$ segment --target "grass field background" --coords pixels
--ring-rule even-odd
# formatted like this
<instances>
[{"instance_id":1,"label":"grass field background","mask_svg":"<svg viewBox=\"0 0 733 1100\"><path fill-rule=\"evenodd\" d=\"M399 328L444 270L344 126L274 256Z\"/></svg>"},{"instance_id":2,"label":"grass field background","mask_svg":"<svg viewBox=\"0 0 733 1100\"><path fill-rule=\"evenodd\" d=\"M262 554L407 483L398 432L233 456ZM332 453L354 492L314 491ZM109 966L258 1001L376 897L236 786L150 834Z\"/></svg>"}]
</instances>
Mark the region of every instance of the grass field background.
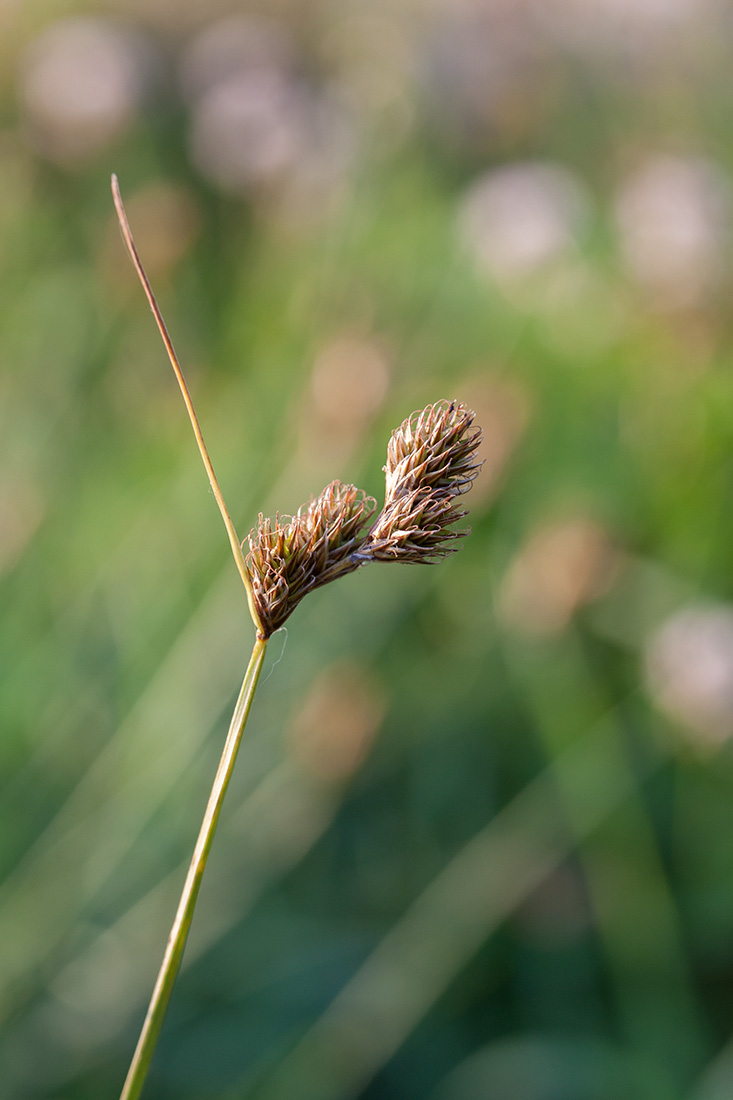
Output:
<instances>
[{"instance_id":1,"label":"grass field background","mask_svg":"<svg viewBox=\"0 0 733 1100\"><path fill-rule=\"evenodd\" d=\"M0 1095L6 1100L97 1100L118 1095L149 996L252 639L246 603L169 367L116 228L108 181L117 172L133 230L186 371L222 487L242 538L261 512L290 513L335 477L381 497L387 438L409 412L445 396L471 403L485 432L484 467L469 497L471 536L440 566L371 567L311 595L272 643L147 1092L158 1100L720 1100L733 1093L733 436L731 23L726 4L585 3L377 4L179 5L10 3L0 10L0 454Z\"/></svg>"}]
</instances>

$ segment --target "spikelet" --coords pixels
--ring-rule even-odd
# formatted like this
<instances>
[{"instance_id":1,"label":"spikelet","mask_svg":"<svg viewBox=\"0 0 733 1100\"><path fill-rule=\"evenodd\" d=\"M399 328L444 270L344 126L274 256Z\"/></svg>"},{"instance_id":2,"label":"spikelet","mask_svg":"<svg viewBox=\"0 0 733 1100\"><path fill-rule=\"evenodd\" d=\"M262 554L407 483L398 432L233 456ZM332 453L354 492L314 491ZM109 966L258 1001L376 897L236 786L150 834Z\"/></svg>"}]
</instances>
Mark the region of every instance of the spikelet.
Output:
<instances>
[{"instance_id":1,"label":"spikelet","mask_svg":"<svg viewBox=\"0 0 733 1100\"><path fill-rule=\"evenodd\" d=\"M249 551L246 562L252 582L255 603L262 627L263 636L268 637L284 623L300 601L308 592L358 568L361 563L352 556L362 542L361 530L375 510L376 502L354 486L334 481L292 517L265 518L260 513L257 526L248 535Z\"/></svg>"},{"instance_id":2,"label":"spikelet","mask_svg":"<svg viewBox=\"0 0 733 1100\"><path fill-rule=\"evenodd\" d=\"M372 529L361 552L366 560L433 562L456 549L455 541L469 532L449 529L467 513L453 507L453 499L468 491L482 464L474 460L482 437L481 429L470 431L475 415L465 404L443 400L409 416L392 435L388 447L385 505Z\"/></svg>"}]
</instances>

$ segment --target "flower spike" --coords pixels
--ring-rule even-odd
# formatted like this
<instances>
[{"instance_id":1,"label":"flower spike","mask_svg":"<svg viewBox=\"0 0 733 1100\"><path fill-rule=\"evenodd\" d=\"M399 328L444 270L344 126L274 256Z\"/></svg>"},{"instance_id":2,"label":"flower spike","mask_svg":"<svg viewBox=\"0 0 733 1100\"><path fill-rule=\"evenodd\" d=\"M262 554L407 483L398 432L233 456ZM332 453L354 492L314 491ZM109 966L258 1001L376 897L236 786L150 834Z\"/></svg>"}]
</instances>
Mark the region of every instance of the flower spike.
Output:
<instances>
[{"instance_id":1,"label":"flower spike","mask_svg":"<svg viewBox=\"0 0 733 1100\"><path fill-rule=\"evenodd\" d=\"M255 604L265 638L281 626L308 592L358 568L361 563L352 556L362 541L360 532L376 508L376 502L354 486L334 481L292 517L265 518L260 514L257 526L248 536L249 550L246 561L252 582Z\"/></svg>"},{"instance_id":2,"label":"flower spike","mask_svg":"<svg viewBox=\"0 0 733 1100\"><path fill-rule=\"evenodd\" d=\"M354 486L334 481L292 517L265 518L261 513L257 525L248 535L249 551L246 560L263 637L268 637L285 622L306 593L372 561L434 562L458 548L454 542L469 532L451 530L451 526L467 514L453 506L453 499L469 490L481 464L474 460L482 435L480 429L470 432L475 414L464 404L442 400L407 418L391 436L387 456L385 505L368 534L362 532L377 503Z\"/></svg>"},{"instance_id":3,"label":"flower spike","mask_svg":"<svg viewBox=\"0 0 733 1100\"><path fill-rule=\"evenodd\" d=\"M475 415L465 404L443 400L409 416L392 435L388 447L385 505L371 531L364 549L365 559L431 563L457 549L453 541L466 535L469 531L454 531L449 528L467 513L453 507L453 499L469 490L481 466L475 459L482 437L481 429L470 432Z\"/></svg>"}]
</instances>

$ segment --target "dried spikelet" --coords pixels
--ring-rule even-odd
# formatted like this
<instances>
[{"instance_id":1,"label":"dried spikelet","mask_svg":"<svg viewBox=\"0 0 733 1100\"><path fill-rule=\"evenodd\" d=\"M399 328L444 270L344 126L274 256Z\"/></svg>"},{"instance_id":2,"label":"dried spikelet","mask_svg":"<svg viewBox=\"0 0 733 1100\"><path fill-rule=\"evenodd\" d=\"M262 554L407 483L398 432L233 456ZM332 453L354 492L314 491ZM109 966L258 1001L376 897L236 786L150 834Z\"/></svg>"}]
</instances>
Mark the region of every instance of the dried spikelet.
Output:
<instances>
[{"instance_id":1,"label":"dried spikelet","mask_svg":"<svg viewBox=\"0 0 733 1100\"><path fill-rule=\"evenodd\" d=\"M364 537L359 533L376 508L376 502L354 486L334 481L292 517L265 518L260 514L257 526L248 536L250 550L246 560L263 635L267 638L284 623L300 601L308 592L358 568L361 562L354 556Z\"/></svg>"},{"instance_id":2,"label":"dried spikelet","mask_svg":"<svg viewBox=\"0 0 733 1100\"><path fill-rule=\"evenodd\" d=\"M475 414L463 404L443 400L407 418L393 434L388 445L385 506L367 535L362 530L376 507L375 502L354 486L335 481L293 517L259 518L258 525L249 535L249 552L246 562L264 638L269 636L285 622L302 598L309 592L371 561L434 562L457 548L452 543L469 532L451 530L452 525L467 513L453 507L454 498L468 491L481 465L474 460L483 433L470 430Z\"/></svg>"},{"instance_id":3,"label":"dried spikelet","mask_svg":"<svg viewBox=\"0 0 733 1100\"><path fill-rule=\"evenodd\" d=\"M388 445L387 462L384 468L386 475L386 502L417 487L458 495L468 491L481 465L475 462L475 454L483 434L479 428L472 434L468 434L475 417L474 412L464 404L444 399L412 414L393 432Z\"/></svg>"},{"instance_id":4,"label":"dried spikelet","mask_svg":"<svg viewBox=\"0 0 733 1100\"><path fill-rule=\"evenodd\" d=\"M392 435L388 447L385 505L360 552L364 560L432 562L458 548L451 543L469 532L449 530L450 526L467 514L453 507L453 499L469 490L481 464L474 460L482 437L481 429L470 432L475 415L465 404L443 400L409 416Z\"/></svg>"},{"instance_id":5,"label":"dried spikelet","mask_svg":"<svg viewBox=\"0 0 733 1100\"><path fill-rule=\"evenodd\" d=\"M454 541L469 532L449 530L450 525L465 516L466 512L451 508L450 499L423 488L416 488L386 504L365 545L360 552L364 561L370 560L430 563L438 560L458 548L450 544Z\"/></svg>"}]
</instances>

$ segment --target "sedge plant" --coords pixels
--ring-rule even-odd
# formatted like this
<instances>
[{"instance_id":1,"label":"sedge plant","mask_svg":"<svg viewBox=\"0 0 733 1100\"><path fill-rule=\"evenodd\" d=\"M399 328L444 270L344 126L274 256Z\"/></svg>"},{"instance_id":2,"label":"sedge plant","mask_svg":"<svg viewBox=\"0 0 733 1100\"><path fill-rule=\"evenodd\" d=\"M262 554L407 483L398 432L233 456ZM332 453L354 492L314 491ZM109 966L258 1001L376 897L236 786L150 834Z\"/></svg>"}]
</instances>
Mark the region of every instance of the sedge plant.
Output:
<instances>
[{"instance_id":1,"label":"sedge plant","mask_svg":"<svg viewBox=\"0 0 733 1100\"><path fill-rule=\"evenodd\" d=\"M457 541L469 532L452 526L467 514L455 506L456 499L470 488L481 464L475 457L483 433L473 426L474 412L461 402L441 400L406 418L392 434L387 448L385 504L377 514L377 502L353 485L334 480L292 516L260 517L245 541L240 540L221 492L183 372L133 239L116 176L112 177L112 194L123 238L149 303L181 391L208 478L225 526L236 566L243 584L256 635L153 992L120 1099L135 1100L141 1095L182 958L210 848L258 682L269 637L282 626L308 592L375 561L433 563L457 549Z\"/></svg>"}]
</instances>

